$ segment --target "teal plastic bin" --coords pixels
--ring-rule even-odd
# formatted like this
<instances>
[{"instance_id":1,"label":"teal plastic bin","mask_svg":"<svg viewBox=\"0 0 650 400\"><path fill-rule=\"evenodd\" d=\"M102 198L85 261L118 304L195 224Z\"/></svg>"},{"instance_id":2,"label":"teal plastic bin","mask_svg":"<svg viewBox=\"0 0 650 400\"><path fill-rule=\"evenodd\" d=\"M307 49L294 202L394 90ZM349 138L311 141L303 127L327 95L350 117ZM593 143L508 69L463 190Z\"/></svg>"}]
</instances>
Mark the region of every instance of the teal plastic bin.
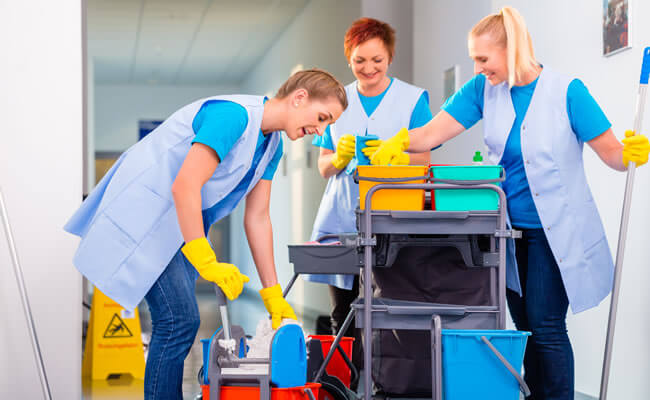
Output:
<instances>
[{"instance_id":1,"label":"teal plastic bin","mask_svg":"<svg viewBox=\"0 0 650 400\"><path fill-rule=\"evenodd\" d=\"M446 330L442 329L442 387L444 400L519 400L520 387L524 393L529 389L524 384L520 385L522 367L527 338L531 332L499 330ZM515 376L481 337L486 338L505 359L519 376Z\"/></svg>"},{"instance_id":2,"label":"teal plastic bin","mask_svg":"<svg viewBox=\"0 0 650 400\"><path fill-rule=\"evenodd\" d=\"M497 192L489 189L438 189L433 191L433 200L435 203L435 209L439 211L447 211L498 210L498 206L499 198ZM431 168L433 183L441 183L434 180L438 179L460 181L488 181L485 183L492 183L502 177L502 170L501 166L484 165L468 165L466 166L432 166Z\"/></svg>"}]
</instances>

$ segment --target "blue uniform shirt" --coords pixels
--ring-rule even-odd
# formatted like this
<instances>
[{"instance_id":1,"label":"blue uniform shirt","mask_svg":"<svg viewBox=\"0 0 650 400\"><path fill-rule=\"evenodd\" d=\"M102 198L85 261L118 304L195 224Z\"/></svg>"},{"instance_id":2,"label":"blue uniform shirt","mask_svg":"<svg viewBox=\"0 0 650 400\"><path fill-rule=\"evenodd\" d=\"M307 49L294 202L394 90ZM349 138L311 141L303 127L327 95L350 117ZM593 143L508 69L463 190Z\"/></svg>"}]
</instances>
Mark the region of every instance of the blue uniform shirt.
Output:
<instances>
[{"instance_id":1,"label":"blue uniform shirt","mask_svg":"<svg viewBox=\"0 0 650 400\"><path fill-rule=\"evenodd\" d=\"M511 95L516 117L506 143L505 149L501 161L501 166L505 169L507 178L503 185L508 201L508 211L513 225L522 228L541 228L542 226L532 198L525 172L521 148L520 128L537 84L537 80L525 86L515 86L511 88ZM579 79L574 79L569 85L567 94L566 105L572 130L580 141L586 142L600 135L610 128L611 124L585 86ZM476 75L444 103L441 108L468 129L483 117L483 106L485 82L485 75Z\"/></svg>"},{"instance_id":2,"label":"blue uniform shirt","mask_svg":"<svg viewBox=\"0 0 650 400\"><path fill-rule=\"evenodd\" d=\"M215 100L206 102L201 108L193 120L192 127L196 135L192 143L202 143L214 149L221 160L225 158L236 142L243 134L248 123L248 116L245 108L238 104L226 101ZM246 192L258 165L269 143L269 137L264 135L260 130L252 163L250 168L244 177L231 193L212 207L203 211L204 228L206 235L209 228L215 221L214 215L225 203L239 202ZM261 179L271 180L273 177L283 153L282 143L281 141L272 159L262 175Z\"/></svg>"},{"instance_id":3,"label":"blue uniform shirt","mask_svg":"<svg viewBox=\"0 0 650 400\"><path fill-rule=\"evenodd\" d=\"M408 129L412 129L420 127L424 125L432 119L432 114L429 106L428 95L426 91L424 91L418 100L412 112ZM380 94L376 96L365 96L359 93L359 97L362 105L367 115L370 116L378 106L393 82L393 78L390 77L391 81L388 87ZM313 145L335 151L335 147L332 140L329 126L328 126L322 136L315 136L312 142Z\"/></svg>"}]
</instances>

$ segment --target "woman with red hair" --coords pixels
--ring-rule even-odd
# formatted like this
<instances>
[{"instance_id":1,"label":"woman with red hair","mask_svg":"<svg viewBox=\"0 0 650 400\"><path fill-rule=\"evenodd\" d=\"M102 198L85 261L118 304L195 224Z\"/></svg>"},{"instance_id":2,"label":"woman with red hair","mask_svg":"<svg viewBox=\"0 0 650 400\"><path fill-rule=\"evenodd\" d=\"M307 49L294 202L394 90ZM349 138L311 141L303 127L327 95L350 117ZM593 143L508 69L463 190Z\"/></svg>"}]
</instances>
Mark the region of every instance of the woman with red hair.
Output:
<instances>
[{"instance_id":1,"label":"woman with red hair","mask_svg":"<svg viewBox=\"0 0 650 400\"><path fill-rule=\"evenodd\" d=\"M321 136L314 139L313 144L321 148L318 164L321 175L329 180L315 222L311 240L326 234L356 232L354 209L358 206L358 186L354 183L351 173L354 169L350 163L355 155L356 136L376 135L381 139L387 139L403 126L415 128L426 124L432 117L428 101L428 92L386 74L395 54L395 31L389 24L372 18L362 18L352 23L345 35L344 42L344 53L352 72L357 79L345 87L349 102L349 106L336 123L329 126ZM350 303L359 295L359 277L351 275L310 275L307 280L329 284L333 308L331 316L334 332L338 331L350 309ZM429 161L429 150L421 153L413 154L404 163L427 165ZM361 365L360 337L356 335L354 361L357 366ZM371 145L377 146L379 141L367 141ZM352 336L354 328L350 328L347 336Z\"/></svg>"}]
</instances>

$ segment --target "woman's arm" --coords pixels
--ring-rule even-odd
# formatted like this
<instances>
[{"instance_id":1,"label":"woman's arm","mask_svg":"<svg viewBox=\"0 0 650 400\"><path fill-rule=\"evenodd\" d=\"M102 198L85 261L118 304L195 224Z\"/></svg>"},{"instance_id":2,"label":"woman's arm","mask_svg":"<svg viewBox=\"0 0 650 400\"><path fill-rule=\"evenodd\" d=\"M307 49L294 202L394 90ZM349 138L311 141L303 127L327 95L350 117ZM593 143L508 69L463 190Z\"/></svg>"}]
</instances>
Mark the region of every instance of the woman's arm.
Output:
<instances>
[{"instance_id":1,"label":"woman's arm","mask_svg":"<svg viewBox=\"0 0 650 400\"><path fill-rule=\"evenodd\" d=\"M587 142L605 164L614 169L620 171L625 171L626 167L623 163L623 159L622 154L623 146L614 135L612 129L610 128L595 138Z\"/></svg>"},{"instance_id":2,"label":"woman's arm","mask_svg":"<svg viewBox=\"0 0 650 400\"><path fill-rule=\"evenodd\" d=\"M190 149L175 179L171 189L175 205L180 228L184 239L186 243L205 236L203 224L202 212L201 189L210 178L219 164L219 159L215 151L208 146L201 143L195 143Z\"/></svg>"},{"instance_id":3,"label":"woman's arm","mask_svg":"<svg viewBox=\"0 0 650 400\"><path fill-rule=\"evenodd\" d=\"M327 179L339 173L342 170L337 168L332 164L332 158L336 152L332 150L322 147L321 146L318 161L318 168L320 173L323 178Z\"/></svg>"},{"instance_id":4,"label":"woman's arm","mask_svg":"<svg viewBox=\"0 0 650 400\"><path fill-rule=\"evenodd\" d=\"M416 128L409 131L409 145L407 151L413 153L427 152L465 131L465 127L444 110L441 110L431 121L419 128Z\"/></svg>"},{"instance_id":5,"label":"woman's arm","mask_svg":"<svg viewBox=\"0 0 650 400\"><path fill-rule=\"evenodd\" d=\"M412 165L423 165L427 166L430 162L430 151L425 151L427 152L417 153L411 153L410 155L409 164Z\"/></svg>"},{"instance_id":6,"label":"woman's arm","mask_svg":"<svg viewBox=\"0 0 650 400\"><path fill-rule=\"evenodd\" d=\"M266 288L276 285L278 283L274 260L272 228L269 208L271 188L271 180L261 179L247 196L245 205L244 226L248 241L257 270L263 287Z\"/></svg>"}]
</instances>

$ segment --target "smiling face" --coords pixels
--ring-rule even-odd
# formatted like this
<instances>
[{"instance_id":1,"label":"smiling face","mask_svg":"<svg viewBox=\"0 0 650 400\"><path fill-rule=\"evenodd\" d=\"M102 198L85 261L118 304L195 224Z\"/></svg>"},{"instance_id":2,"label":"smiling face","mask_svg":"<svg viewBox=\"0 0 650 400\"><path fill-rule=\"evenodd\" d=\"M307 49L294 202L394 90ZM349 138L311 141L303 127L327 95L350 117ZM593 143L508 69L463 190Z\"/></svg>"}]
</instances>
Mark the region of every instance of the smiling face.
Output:
<instances>
[{"instance_id":1,"label":"smiling face","mask_svg":"<svg viewBox=\"0 0 650 400\"><path fill-rule=\"evenodd\" d=\"M366 41L355 47L350 55L349 63L354 75L358 80L361 86L366 87L372 87L378 85L385 78L388 67L391 61L390 54L383 41L379 38L375 37Z\"/></svg>"},{"instance_id":2,"label":"smiling face","mask_svg":"<svg viewBox=\"0 0 650 400\"><path fill-rule=\"evenodd\" d=\"M298 89L290 96L288 104L288 113L285 131L290 140L296 140L305 136L315 134L321 136L324 132L327 126L337 120L343 112L343 108L339 100L332 96L322 100L318 99L311 100L304 89Z\"/></svg>"},{"instance_id":3,"label":"smiling face","mask_svg":"<svg viewBox=\"0 0 650 400\"><path fill-rule=\"evenodd\" d=\"M484 34L477 37L473 36L468 39L469 56L474 60L474 74L484 74L491 85L496 85L508 80L507 55L506 47L502 46L495 42L489 34Z\"/></svg>"}]
</instances>

